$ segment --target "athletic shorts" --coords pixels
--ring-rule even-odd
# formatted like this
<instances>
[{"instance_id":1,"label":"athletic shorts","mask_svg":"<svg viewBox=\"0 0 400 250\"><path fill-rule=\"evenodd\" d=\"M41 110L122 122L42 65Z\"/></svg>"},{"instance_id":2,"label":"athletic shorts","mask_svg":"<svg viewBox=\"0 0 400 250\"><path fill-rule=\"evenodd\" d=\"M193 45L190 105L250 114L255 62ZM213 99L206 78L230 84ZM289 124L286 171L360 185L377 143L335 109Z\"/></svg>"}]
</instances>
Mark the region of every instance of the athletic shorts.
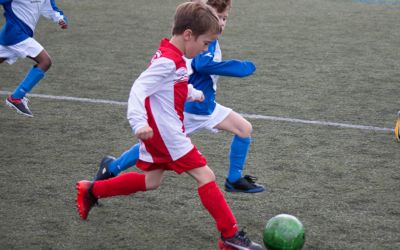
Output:
<instances>
[{"instance_id":1,"label":"athletic shorts","mask_svg":"<svg viewBox=\"0 0 400 250\"><path fill-rule=\"evenodd\" d=\"M136 164L136 167L144 171L150 171L154 170L159 169L174 171L178 174L197 168L206 166L207 162L204 156L199 152L194 145L194 148L185 155L175 161L170 162L166 163L152 163L143 161L139 159Z\"/></svg>"},{"instance_id":2,"label":"athletic shorts","mask_svg":"<svg viewBox=\"0 0 400 250\"><path fill-rule=\"evenodd\" d=\"M41 44L39 44L36 40L32 38L28 38L21 42L14 45L6 46L0 45L0 58L6 58L6 62L10 64L12 64L16 62L18 58L24 58L28 56L34 58L38 56L40 52L44 50L44 49Z\"/></svg>"},{"instance_id":3,"label":"athletic shorts","mask_svg":"<svg viewBox=\"0 0 400 250\"><path fill-rule=\"evenodd\" d=\"M219 130L214 127L216 126L222 122L229 114L229 113L233 110L217 103L215 108L212 114L208 115L200 115L188 113L184 112L184 121L185 133L190 134L200 130L205 129L209 130L215 133L219 131Z\"/></svg>"}]
</instances>

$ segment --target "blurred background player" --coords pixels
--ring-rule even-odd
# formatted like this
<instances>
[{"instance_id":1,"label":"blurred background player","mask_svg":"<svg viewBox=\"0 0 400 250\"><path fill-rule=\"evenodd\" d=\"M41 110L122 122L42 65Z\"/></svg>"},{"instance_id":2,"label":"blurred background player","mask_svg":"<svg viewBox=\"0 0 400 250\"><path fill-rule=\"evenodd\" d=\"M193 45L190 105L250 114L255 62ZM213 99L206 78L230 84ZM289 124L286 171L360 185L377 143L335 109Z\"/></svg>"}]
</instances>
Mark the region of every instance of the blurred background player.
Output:
<instances>
[{"instance_id":1,"label":"blurred background player","mask_svg":"<svg viewBox=\"0 0 400 250\"><path fill-rule=\"evenodd\" d=\"M395 124L394 133L396 141L400 143L400 111L398 111L397 116L397 120L396 118Z\"/></svg>"},{"instance_id":2,"label":"blurred background player","mask_svg":"<svg viewBox=\"0 0 400 250\"><path fill-rule=\"evenodd\" d=\"M28 57L37 62L29 71L23 80L14 91L6 100L6 104L21 114L31 117L34 117L28 106L25 96L45 75L46 71L50 68L52 62L50 57L46 50L33 37L35 28L40 17L43 16L57 23L63 29L68 29L67 18L62 11L58 9L54 0L0 0L4 9L5 23L0 33L0 63L5 61L12 65L18 58L23 58Z\"/></svg>"},{"instance_id":3,"label":"blurred background player","mask_svg":"<svg viewBox=\"0 0 400 250\"><path fill-rule=\"evenodd\" d=\"M201 102L187 102L185 105L184 123L187 135L200 130L205 129L215 132L222 130L227 131L234 134L231 144L229 159L229 169L225 185L225 190L229 192L236 192L255 193L265 191L265 187L257 183L255 177L248 175L242 176L242 172L244 168L248 152L251 142L252 125L242 116L231 109L219 104L215 101L218 77L220 76L243 77L251 75L256 69L255 64L249 61L227 60L222 61L222 56L220 47L217 38L209 46L207 51L197 56L192 60L187 60L187 65L190 76L189 83L193 85L196 89L202 90L205 96L205 101ZM105 179L117 175L122 171L132 166L134 166L139 154L139 144L136 144L116 159L111 156L107 156L102 159L99 169L94 179ZM214 8L218 15L223 31L225 27L229 12L231 8L231 0L215 0L201 1L197 0L196 2L203 2Z\"/></svg>"},{"instance_id":4,"label":"blurred background player","mask_svg":"<svg viewBox=\"0 0 400 250\"><path fill-rule=\"evenodd\" d=\"M98 198L132 194L141 191L154 190L160 186L166 170L172 170L179 174L185 172L195 179L198 185L198 194L203 205L214 219L218 230L221 234L220 240L224 245L237 249L263 249L260 245L251 241L243 231L238 231L236 220L221 191L217 185L213 171L207 166L206 160L192 143L184 131L183 118L184 103L188 100L197 101L205 100L202 92L195 89L188 82L188 76L184 56L191 58L202 52L207 50L208 44L218 37L221 31L218 19L212 8L202 3L187 2L177 7L171 40L163 39L149 66L138 78L134 83L129 96L127 117L134 133L139 138L140 144L139 159L136 166L144 173L129 172L106 180L91 181L78 181L76 203L81 218L86 219L90 210Z\"/></svg>"}]
</instances>

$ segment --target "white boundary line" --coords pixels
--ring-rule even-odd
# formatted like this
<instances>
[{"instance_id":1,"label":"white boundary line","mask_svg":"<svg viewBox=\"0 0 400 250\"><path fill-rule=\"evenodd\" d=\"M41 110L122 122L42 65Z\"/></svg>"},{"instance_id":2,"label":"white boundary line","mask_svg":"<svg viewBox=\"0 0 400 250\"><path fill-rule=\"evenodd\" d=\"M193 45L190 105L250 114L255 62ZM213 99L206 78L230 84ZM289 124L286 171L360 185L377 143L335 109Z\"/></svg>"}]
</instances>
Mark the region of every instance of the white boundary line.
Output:
<instances>
[{"instance_id":1,"label":"white boundary line","mask_svg":"<svg viewBox=\"0 0 400 250\"><path fill-rule=\"evenodd\" d=\"M250 119L267 120L276 121L280 121L294 123L311 124L315 125L330 126L342 128L348 128L366 130L379 131L392 132L395 130L391 128L375 127L376 126L357 125L351 124L332 122L328 121L308 120L272 116L268 116L252 114L248 114L242 113L243 116ZM40 98L79 102L92 103L109 104L113 105L126 106L128 102L123 102L101 99L96 99L84 98L65 96L58 96L39 94L28 94L29 97L36 97ZM0 95L8 95L12 92L4 91L0 91Z\"/></svg>"}]
</instances>

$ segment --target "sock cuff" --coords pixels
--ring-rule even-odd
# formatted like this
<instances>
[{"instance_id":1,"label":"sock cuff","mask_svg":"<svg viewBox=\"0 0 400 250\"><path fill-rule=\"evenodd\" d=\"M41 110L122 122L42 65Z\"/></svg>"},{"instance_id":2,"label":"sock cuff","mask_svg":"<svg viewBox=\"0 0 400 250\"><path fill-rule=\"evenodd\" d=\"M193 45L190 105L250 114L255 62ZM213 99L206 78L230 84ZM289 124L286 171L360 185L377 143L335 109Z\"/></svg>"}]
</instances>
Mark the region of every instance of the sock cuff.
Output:
<instances>
[{"instance_id":1,"label":"sock cuff","mask_svg":"<svg viewBox=\"0 0 400 250\"><path fill-rule=\"evenodd\" d=\"M217 186L216 181L211 181L199 187L198 188L198 192L200 195L208 191L209 189L214 187Z\"/></svg>"},{"instance_id":2,"label":"sock cuff","mask_svg":"<svg viewBox=\"0 0 400 250\"><path fill-rule=\"evenodd\" d=\"M251 136L243 138L236 135L234 135L233 140L235 140L245 143L250 144L252 140L252 137Z\"/></svg>"},{"instance_id":3,"label":"sock cuff","mask_svg":"<svg viewBox=\"0 0 400 250\"><path fill-rule=\"evenodd\" d=\"M33 71L38 74L42 76L43 76L47 73L45 71L40 68L36 66L33 66L31 69L31 71Z\"/></svg>"}]
</instances>

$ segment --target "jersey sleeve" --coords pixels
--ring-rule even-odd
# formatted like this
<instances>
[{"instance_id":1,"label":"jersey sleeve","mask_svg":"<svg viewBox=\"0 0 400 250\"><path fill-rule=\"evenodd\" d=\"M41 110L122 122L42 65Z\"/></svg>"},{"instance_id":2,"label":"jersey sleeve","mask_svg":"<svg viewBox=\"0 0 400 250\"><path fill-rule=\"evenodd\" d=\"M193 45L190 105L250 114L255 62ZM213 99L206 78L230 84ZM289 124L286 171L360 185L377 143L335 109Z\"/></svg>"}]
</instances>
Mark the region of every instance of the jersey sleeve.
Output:
<instances>
[{"instance_id":1,"label":"jersey sleeve","mask_svg":"<svg viewBox=\"0 0 400 250\"><path fill-rule=\"evenodd\" d=\"M147 113L145 107L145 102L146 98L151 96L161 89L164 82L165 84L165 79L175 72L176 68L175 64L172 60L165 58L161 57L153 61L149 67L140 75L134 83L131 89L128 104L127 117L131 127L134 133L140 128L148 126L147 118Z\"/></svg>"},{"instance_id":2,"label":"jersey sleeve","mask_svg":"<svg viewBox=\"0 0 400 250\"><path fill-rule=\"evenodd\" d=\"M67 17L64 14L57 6L55 2L55 0L46 0L45 4L40 13L41 13L42 16L55 22L59 22L60 20L64 20L64 22L68 23Z\"/></svg>"},{"instance_id":3,"label":"jersey sleeve","mask_svg":"<svg viewBox=\"0 0 400 250\"><path fill-rule=\"evenodd\" d=\"M11 2L13 0L0 0L0 4L3 4Z\"/></svg>"},{"instance_id":4,"label":"jersey sleeve","mask_svg":"<svg viewBox=\"0 0 400 250\"><path fill-rule=\"evenodd\" d=\"M215 75L237 77L244 77L253 74L256 69L256 67L254 63L250 61L231 60L227 60L219 62L213 61L213 54L210 52L206 52L195 57L192 61L191 65L194 71L205 74L211 75Z\"/></svg>"}]
</instances>

